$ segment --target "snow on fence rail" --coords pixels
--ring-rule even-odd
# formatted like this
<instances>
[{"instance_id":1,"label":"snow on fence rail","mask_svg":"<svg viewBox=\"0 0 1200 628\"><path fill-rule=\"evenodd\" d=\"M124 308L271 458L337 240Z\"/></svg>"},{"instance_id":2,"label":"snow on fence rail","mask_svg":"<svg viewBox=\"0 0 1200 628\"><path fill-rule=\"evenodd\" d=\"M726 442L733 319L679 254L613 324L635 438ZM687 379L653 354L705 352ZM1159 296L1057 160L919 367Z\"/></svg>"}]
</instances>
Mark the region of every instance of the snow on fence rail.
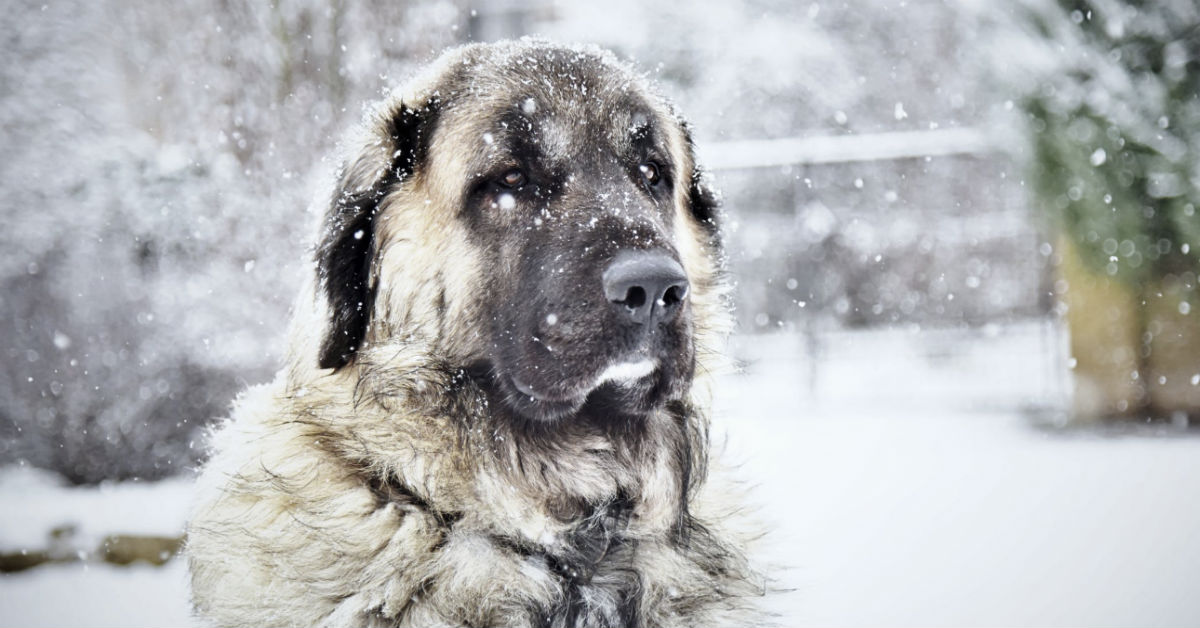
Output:
<instances>
[{"instance_id":1,"label":"snow on fence rail","mask_svg":"<svg viewBox=\"0 0 1200 628\"><path fill-rule=\"evenodd\" d=\"M939 156L988 153L998 150L1000 146L987 134L975 128L952 128L932 130L887 132L864 134L728 141L703 144L699 147L701 163L713 170L727 170L775 167L799 164L823 164L917 158Z\"/></svg>"}]
</instances>

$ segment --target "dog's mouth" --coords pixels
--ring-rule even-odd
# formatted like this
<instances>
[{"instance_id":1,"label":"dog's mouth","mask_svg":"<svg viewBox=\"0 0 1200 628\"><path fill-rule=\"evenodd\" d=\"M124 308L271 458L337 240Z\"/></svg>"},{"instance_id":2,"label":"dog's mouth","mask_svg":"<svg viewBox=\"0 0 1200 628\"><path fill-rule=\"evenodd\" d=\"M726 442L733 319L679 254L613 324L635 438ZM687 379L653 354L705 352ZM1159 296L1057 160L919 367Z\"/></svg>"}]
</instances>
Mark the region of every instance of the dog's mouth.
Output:
<instances>
[{"instance_id":1,"label":"dog's mouth","mask_svg":"<svg viewBox=\"0 0 1200 628\"><path fill-rule=\"evenodd\" d=\"M516 375L510 375L509 379L516 390L523 395L530 397L533 401L556 403L567 402L585 397L594 390L610 382L619 387L630 387L653 374L658 366L657 361L647 358L640 358L616 362L610 365L585 384L573 386L564 391L540 390L524 382Z\"/></svg>"},{"instance_id":2,"label":"dog's mouth","mask_svg":"<svg viewBox=\"0 0 1200 628\"><path fill-rule=\"evenodd\" d=\"M533 386L515 373L497 373L494 379L500 387L506 402L518 413L528 418L541 421L553 421L577 412L592 400L602 397L605 405L630 412L645 410L649 394L659 387L656 381L662 378L659 361L644 357L630 357L613 362L591 377L567 377L556 386Z\"/></svg>"}]
</instances>

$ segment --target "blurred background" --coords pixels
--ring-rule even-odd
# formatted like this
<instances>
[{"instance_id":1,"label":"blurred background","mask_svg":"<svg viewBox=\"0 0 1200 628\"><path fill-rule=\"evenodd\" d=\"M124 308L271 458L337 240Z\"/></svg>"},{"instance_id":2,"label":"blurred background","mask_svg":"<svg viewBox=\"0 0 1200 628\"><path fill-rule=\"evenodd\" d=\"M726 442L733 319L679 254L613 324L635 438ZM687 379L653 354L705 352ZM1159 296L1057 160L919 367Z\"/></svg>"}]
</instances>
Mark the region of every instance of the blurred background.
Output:
<instances>
[{"instance_id":1,"label":"blurred background","mask_svg":"<svg viewBox=\"0 0 1200 628\"><path fill-rule=\"evenodd\" d=\"M289 304L298 290L337 140L379 99L450 45L531 35L603 45L637 64L692 121L703 160L724 192L729 266L736 283L738 373L724 375L718 398L718 448L757 489L753 498L773 531L761 549L784 593L771 600L785 625L1194 625L1200 622L1200 438L1200 292L1200 7L1192 0L894 0L702 2L453 0L422 2L307 0L144 3L68 0L12 4L0 26L0 357L0 625L158 625L188 623L184 569L177 553L194 469L205 459L205 427L222 417L239 389L269 379L280 363Z\"/></svg>"}]
</instances>

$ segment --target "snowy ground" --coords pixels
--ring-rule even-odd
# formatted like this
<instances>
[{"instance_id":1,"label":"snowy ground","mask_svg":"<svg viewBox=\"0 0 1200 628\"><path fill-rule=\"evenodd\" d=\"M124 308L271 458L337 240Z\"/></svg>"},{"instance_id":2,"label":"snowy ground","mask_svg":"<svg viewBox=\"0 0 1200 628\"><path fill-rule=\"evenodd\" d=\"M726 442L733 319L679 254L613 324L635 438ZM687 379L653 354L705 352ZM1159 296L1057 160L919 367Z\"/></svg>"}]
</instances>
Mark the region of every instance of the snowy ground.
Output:
<instances>
[{"instance_id":1,"label":"snowy ground","mask_svg":"<svg viewBox=\"0 0 1200 628\"><path fill-rule=\"evenodd\" d=\"M795 591L778 602L786 625L893 626L995 625L1200 626L1200 438L1192 431L1166 426L1092 430L1034 427L1053 422L1068 382L1058 375L1064 337L1049 326L1023 325L971 333L862 332L835 335L826 342L814 372L807 360L795 359L797 338L754 339L739 352L753 360L722 402L731 458L743 461L743 474L759 483L757 498L778 532L764 554L789 567L780 580Z\"/></svg>"},{"instance_id":2,"label":"snowy ground","mask_svg":"<svg viewBox=\"0 0 1200 628\"><path fill-rule=\"evenodd\" d=\"M1200 437L1172 426L1093 430L1059 430L1034 424L1052 424L1067 384L1060 375L1062 336L1047 325L1027 324L964 332L863 332L826 334L815 344L796 334L741 339L736 353L747 361L746 373L727 377L720 388L718 431L727 434L725 456L758 485L754 498L775 531L761 554L785 568L777 577L791 592L773 600L786 625L1040 625L1139 626L1200 625L1200 500L1196 499L1200 469ZM180 625L188 622L183 564L175 559L162 568L58 564L0 578L0 626L118 626ZM55 488L27 471L0 473L0 547L41 540L49 527L75 520L82 534L178 531L187 494L186 482L82 491Z\"/></svg>"}]
</instances>

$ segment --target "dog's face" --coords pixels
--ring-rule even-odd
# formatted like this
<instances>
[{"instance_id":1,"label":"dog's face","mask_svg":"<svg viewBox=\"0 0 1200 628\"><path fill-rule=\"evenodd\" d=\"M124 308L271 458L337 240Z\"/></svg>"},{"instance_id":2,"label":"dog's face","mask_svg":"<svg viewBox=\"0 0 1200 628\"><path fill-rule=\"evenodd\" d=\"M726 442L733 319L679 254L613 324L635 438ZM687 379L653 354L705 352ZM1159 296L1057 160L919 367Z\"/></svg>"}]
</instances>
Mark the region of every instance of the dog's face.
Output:
<instances>
[{"instance_id":1,"label":"dog's face","mask_svg":"<svg viewBox=\"0 0 1200 628\"><path fill-rule=\"evenodd\" d=\"M681 122L624 67L602 54L533 43L465 48L445 63L417 106L405 104L387 111L378 142L391 159L365 186L353 167L335 204L318 258L332 318L320 365L337 368L352 362L358 344L401 338L419 328L446 357L479 376L517 416L549 422L591 407L618 414L639 415L687 392L695 366L696 297L711 284L716 244L713 201L698 183L689 140Z\"/></svg>"}]
</instances>

